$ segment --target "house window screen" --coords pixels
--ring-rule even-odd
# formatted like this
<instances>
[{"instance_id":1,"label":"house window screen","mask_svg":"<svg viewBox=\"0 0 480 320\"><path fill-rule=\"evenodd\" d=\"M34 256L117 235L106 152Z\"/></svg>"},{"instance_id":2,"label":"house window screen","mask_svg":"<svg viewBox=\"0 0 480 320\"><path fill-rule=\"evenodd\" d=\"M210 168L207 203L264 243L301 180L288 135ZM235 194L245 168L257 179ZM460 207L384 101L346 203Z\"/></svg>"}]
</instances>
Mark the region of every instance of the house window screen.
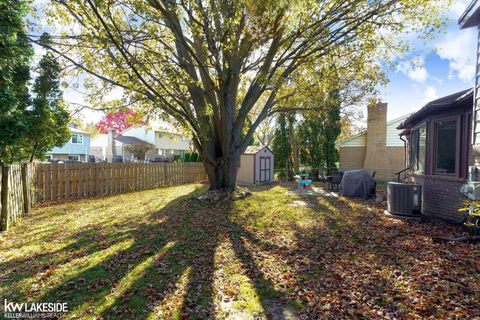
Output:
<instances>
[{"instance_id":1,"label":"house window screen","mask_svg":"<svg viewBox=\"0 0 480 320\"><path fill-rule=\"evenodd\" d=\"M456 170L457 128L457 123L456 119L451 121L445 121L436 123L435 134L436 138L435 145L435 172L439 174L455 174Z\"/></svg>"}]
</instances>

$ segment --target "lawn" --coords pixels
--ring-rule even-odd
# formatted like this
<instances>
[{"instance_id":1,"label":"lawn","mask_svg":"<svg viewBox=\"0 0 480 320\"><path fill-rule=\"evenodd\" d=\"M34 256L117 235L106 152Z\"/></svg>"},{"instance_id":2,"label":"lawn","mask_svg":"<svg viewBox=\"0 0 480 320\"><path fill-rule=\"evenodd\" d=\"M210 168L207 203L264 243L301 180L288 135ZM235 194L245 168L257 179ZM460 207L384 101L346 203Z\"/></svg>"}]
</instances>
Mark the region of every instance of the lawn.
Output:
<instances>
[{"instance_id":1,"label":"lawn","mask_svg":"<svg viewBox=\"0 0 480 320\"><path fill-rule=\"evenodd\" d=\"M192 197L206 189L201 185L188 185L71 202L37 208L18 226L0 235L0 298L12 301L60 301L69 303L68 318L204 319L209 318L251 319L274 318L280 319L345 318L469 318L480 315L480 246L465 243L433 244L430 237L458 235L462 233L461 227L431 222L393 220L383 216L383 209L372 202L346 200L332 197L301 196L287 193L291 185L276 184L253 188L254 194L247 199L213 204L196 200Z\"/></svg>"}]
</instances>

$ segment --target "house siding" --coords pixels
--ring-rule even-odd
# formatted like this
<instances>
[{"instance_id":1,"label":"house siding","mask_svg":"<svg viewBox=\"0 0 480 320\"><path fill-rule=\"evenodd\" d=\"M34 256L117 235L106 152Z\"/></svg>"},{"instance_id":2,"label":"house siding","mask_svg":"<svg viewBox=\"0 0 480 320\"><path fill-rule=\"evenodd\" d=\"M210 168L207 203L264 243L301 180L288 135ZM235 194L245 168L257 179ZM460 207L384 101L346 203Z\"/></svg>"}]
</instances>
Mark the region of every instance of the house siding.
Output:
<instances>
[{"instance_id":1,"label":"house siding","mask_svg":"<svg viewBox=\"0 0 480 320\"><path fill-rule=\"evenodd\" d=\"M152 144L155 144L155 131L152 129L146 126L133 126L121 132L121 135L126 136L132 136Z\"/></svg>"},{"instance_id":2,"label":"house siding","mask_svg":"<svg viewBox=\"0 0 480 320\"><path fill-rule=\"evenodd\" d=\"M400 139L401 130L396 129L410 114L408 114L402 117L391 121L387 123L386 139L386 143L387 147L402 147L406 146L404 141Z\"/></svg>"},{"instance_id":3,"label":"house siding","mask_svg":"<svg viewBox=\"0 0 480 320\"><path fill-rule=\"evenodd\" d=\"M251 154L242 154L240 157L240 167L238 168L237 175L237 182L240 184L253 184L254 182L254 166L255 156Z\"/></svg>"},{"instance_id":4,"label":"house siding","mask_svg":"<svg viewBox=\"0 0 480 320\"><path fill-rule=\"evenodd\" d=\"M183 151L186 152L190 150L190 139L181 140L182 135L174 133L164 132L160 131L144 126L134 126L127 129L123 132L121 134L125 136L132 136L152 144L158 149L158 154L162 154L162 150L168 151L167 153L171 150ZM175 154L180 154L179 152L175 152Z\"/></svg>"},{"instance_id":5,"label":"house siding","mask_svg":"<svg viewBox=\"0 0 480 320\"><path fill-rule=\"evenodd\" d=\"M56 155L60 154L69 155L81 155L90 154L90 137L87 135L83 135L83 142L80 144L73 144L71 141L71 137L70 139L64 146L60 147L56 147L45 154L50 155Z\"/></svg>"},{"instance_id":6,"label":"house siding","mask_svg":"<svg viewBox=\"0 0 480 320\"><path fill-rule=\"evenodd\" d=\"M365 147L367 143L367 133L362 133L347 139L343 141L338 144L341 147Z\"/></svg>"}]
</instances>

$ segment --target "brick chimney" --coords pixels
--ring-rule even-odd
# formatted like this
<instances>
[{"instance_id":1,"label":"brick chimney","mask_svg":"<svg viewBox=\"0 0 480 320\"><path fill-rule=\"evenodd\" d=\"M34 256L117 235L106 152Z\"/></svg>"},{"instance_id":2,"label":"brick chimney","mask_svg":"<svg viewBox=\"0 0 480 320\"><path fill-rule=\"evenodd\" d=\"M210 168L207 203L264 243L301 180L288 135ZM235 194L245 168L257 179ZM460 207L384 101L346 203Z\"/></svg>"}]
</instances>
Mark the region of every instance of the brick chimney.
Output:
<instances>
[{"instance_id":1,"label":"brick chimney","mask_svg":"<svg viewBox=\"0 0 480 320\"><path fill-rule=\"evenodd\" d=\"M113 158L114 158L116 154L115 141L115 129L110 128L108 131L107 136L108 134L107 147L106 154L107 162L113 162Z\"/></svg>"},{"instance_id":2,"label":"brick chimney","mask_svg":"<svg viewBox=\"0 0 480 320\"><path fill-rule=\"evenodd\" d=\"M367 129L367 144L364 163L364 168L369 170L370 173L377 172L376 178L380 178L384 173L385 169L389 167L388 162L386 142L387 132L387 103L376 103L368 106Z\"/></svg>"}]
</instances>

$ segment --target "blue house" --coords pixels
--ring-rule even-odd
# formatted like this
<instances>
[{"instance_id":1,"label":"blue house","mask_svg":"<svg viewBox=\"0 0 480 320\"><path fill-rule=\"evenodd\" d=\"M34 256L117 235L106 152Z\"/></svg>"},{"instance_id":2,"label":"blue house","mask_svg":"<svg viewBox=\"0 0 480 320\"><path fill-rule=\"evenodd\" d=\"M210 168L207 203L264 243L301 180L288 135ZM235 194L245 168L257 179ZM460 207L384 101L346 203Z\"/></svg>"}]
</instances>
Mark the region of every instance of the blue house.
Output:
<instances>
[{"instance_id":1,"label":"blue house","mask_svg":"<svg viewBox=\"0 0 480 320\"><path fill-rule=\"evenodd\" d=\"M88 156L90 153L90 133L84 131L73 127L69 127L70 132L71 136L69 140L66 144L61 147L56 147L45 154L47 159L53 159L70 160L77 161L88 162Z\"/></svg>"}]
</instances>

